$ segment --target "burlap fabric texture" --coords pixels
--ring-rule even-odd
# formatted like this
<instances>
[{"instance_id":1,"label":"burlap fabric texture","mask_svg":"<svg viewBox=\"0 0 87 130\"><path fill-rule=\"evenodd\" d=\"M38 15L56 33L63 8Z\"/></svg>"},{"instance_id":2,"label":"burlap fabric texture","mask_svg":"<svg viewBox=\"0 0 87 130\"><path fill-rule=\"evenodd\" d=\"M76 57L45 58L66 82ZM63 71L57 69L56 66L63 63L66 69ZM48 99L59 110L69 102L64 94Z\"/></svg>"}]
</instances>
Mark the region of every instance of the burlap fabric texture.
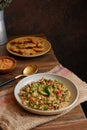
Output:
<instances>
[{"instance_id":1,"label":"burlap fabric texture","mask_svg":"<svg viewBox=\"0 0 87 130\"><path fill-rule=\"evenodd\" d=\"M74 106L70 109L58 115L50 116L42 116L33 114L29 112L28 112L21 107L17 102L15 99L13 91L14 91L14 87L10 87L6 89L0 91L0 129L5 130L29 130L37 126L50 121L55 119L61 116L62 116L71 110L79 104L87 100L87 84L79 78L72 72L66 68L61 65L59 66L54 67L51 71L48 72L50 73L57 74L61 76L63 76L69 79L70 80L78 87L79 91L79 96L78 100Z\"/></svg>"}]
</instances>

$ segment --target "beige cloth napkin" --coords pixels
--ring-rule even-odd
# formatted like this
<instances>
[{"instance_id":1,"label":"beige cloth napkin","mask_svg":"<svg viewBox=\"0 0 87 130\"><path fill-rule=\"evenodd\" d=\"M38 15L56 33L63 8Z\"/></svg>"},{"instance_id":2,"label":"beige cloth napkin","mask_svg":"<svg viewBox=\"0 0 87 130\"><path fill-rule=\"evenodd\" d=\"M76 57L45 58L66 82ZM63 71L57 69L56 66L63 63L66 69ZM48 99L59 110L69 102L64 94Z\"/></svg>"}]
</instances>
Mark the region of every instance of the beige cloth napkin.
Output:
<instances>
[{"instance_id":1,"label":"beige cloth napkin","mask_svg":"<svg viewBox=\"0 0 87 130\"><path fill-rule=\"evenodd\" d=\"M28 112L21 107L17 102L14 97L14 92L13 94L14 88L12 87L10 87L6 89L0 91L0 128L3 130L29 130L37 126L50 121L55 119L61 116L62 116L71 110L79 104L87 100L87 84L84 82L79 78L72 72L66 68L61 65L55 67L50 71L48 72L50 73L59 74L57 75L63 76L69 79L70 80L78 87L79 91L79 97L77 103L73 106L74 107L58 115L48 116L44 116L32 114L33 113Z\"/></svg>"}]
</instances>

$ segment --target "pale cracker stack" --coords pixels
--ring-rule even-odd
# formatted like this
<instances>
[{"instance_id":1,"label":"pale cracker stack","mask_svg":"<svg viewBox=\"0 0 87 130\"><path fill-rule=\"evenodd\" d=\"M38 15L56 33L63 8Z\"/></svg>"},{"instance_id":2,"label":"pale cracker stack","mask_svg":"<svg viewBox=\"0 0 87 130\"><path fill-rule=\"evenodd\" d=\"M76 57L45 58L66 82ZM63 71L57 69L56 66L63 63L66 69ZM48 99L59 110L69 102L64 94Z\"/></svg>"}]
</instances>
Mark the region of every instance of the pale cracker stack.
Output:
<instances>
[{"instance_id":1,"label":"pale cracker stack","mask_svg":"<svg viewBox=\"0 0 87 130\"><path fill-rule=\"evenodd\" d=\"M13 91L14 91L14 87L10 87L1 91L0 92L0 128L2 128L2 130L28 130L33 128L44 123L51 121L59 117L64 115L65 114L70 111L79 104L87 100L87 84L84 82L79 78L72 72L66 68L61 65L55 67L47 73L59 74L57 75L63 76L69 79L70 80L78 87L79 91L79 98L75 105L71 108L64 112L58 115L50 116L46 116L36 115L29 112L28 112L21 107L17 102L15 99Z\"/></svg>"}]
</instances>

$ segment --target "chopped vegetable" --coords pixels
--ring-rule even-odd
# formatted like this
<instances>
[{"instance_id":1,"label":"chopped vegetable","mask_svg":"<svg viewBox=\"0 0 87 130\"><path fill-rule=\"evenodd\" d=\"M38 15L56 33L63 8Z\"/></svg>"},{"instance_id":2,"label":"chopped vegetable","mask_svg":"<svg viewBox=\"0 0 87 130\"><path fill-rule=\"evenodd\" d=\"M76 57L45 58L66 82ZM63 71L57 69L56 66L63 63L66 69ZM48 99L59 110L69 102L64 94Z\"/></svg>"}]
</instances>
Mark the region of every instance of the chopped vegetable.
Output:
<instances>
[{"instance_id":1,"label":"chopped vegetable","mask_svg":"<svg viewBox=\"0 0 87 130\"><path fill-rule=\"evenodd\" d=\"M27 107L29 107L40 110L55 110L65 107L69 104L71 97L71 93L65 85L61 82L56 80L46 79L42 77L41 79L36 82L32 82L30 85L29 83L22 88L19 93L19 96L23 104Z\"/></svg>"},{"instance_id":2,"label":"chopped vegetable","mask_svg":"<svg viewBox=\"0 0 87 130\"><path fill-rule=\"evenodd\" d=\"M46 86L45 89L45 91L49 97L50 93L49 86Z\"/></svg>"}]
</instances>

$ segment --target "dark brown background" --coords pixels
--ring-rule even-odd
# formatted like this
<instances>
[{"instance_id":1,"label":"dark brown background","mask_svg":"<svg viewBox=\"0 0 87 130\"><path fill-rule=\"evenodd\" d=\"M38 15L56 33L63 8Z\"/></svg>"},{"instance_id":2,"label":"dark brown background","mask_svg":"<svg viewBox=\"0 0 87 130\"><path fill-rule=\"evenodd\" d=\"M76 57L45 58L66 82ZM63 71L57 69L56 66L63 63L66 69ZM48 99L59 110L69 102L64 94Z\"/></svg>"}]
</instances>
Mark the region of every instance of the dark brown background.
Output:
<instances>
[{"instance_id":1,"label":"dark brown background","mask_svg":"<svg viewBox=\"0 0 87 130\"><path fill-rule=\"evenodd\" d=\"M12 4L7 8L5 10L5 20L7 31L8 36L18 35L28 35L33 34L44 33L52 44L53 47L57 58L63 65L71 70L78 75L81 79L86 81L87 82L87 36L87 0L13 0Z\"/></svg>"},{"instance_id":2,"label":"dark brown background","mask_svg":"<svg viewBox=\"0 0 87 130\"><path fill-rule=\"evenodd\" d=\"M13 1L9 7L5 9L5 21L7 30L7 34L11 36L15 35L19 36L20 35L27 35L40 33L44 33L52 44L53 47L56 55L59 61L65 66L70 69L80 77L84 80L87 81L87 64L87 57L86 59L87 51L87 4L87 0L23 0L25 1L19 0L13 0Z\"/></svg>"}]
</instances>

